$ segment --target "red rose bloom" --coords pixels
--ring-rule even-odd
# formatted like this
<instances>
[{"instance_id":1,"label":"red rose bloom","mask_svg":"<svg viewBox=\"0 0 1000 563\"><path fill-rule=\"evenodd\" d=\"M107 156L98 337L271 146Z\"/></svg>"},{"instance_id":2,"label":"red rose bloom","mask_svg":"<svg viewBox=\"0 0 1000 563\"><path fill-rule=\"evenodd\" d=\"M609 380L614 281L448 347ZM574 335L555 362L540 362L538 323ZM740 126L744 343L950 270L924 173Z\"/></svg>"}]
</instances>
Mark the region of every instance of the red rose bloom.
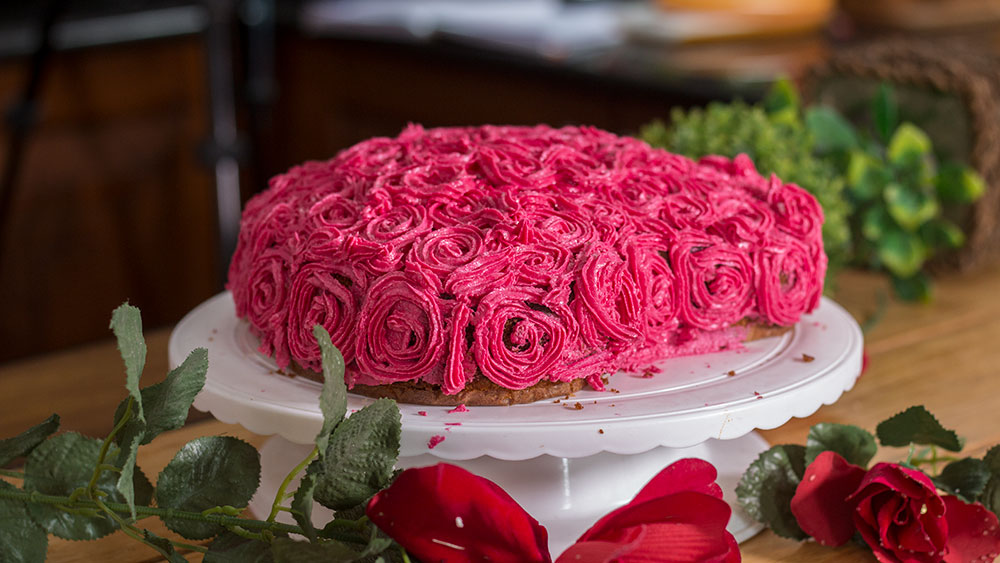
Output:
<instances>
[{"instance_id":1,"label":"red rose bloom","mask_svg":"<svg viewBox=\"0 0 1000 563\"><path fill-rule=\"evenodd\" d=\"M941 561L947 550L949 531L948 521L945 517L946 506L929 477L919 471L888 463L879 463L867 472L857 491L846 499L856 507L853 517L855 526L878 559L885 563L916 563Z\"/></svg>"},{"instance_id":2,"label":"red rose bloom","mask_svg":"<svg viewBox=\"0 0 1000 563\"><path fill-rule=\"evenodd\" d=\"M590 563L688 562L711 563L738 563L741 559L736 541L726 528L731 512L729 505L722 499L722 490L715 482L717 473L713 465L703 460L690 458L680 460L670 465L653 478L630 503L608 514L581 536L576 543L558 558L557 563L585 562Z\"/></svg>"},{"instance_id":3,"label":"red rose bloom","mask_svg":"<svg viewBox=\"0 0 1000 563\"><path fill-rule=\"evenodd\" d=\"M430 467L407 469L386 489L375 495L368 504L366 512L370 520L423 563L458 563L476 561L521 563L550 562L547 544L547 531L501 488L492 482L453 465L441 463Z\"/></svg>"},{"instance_id":4,"label":"red rose bloom","mask_svg":"<svg viewBox=\"0 0 1000 563\"><path fill-rule=\"evenodd\" d=\"M824 451L807 467L791 501L790 508L802 530L824 545L837 546L844 544L854 535L855 526L852 520L854 505L847 501L847 497L857 490L865 475L865 470L861 467L848 463L841 455L831 451Z\"/></svg>"}]
</instances>

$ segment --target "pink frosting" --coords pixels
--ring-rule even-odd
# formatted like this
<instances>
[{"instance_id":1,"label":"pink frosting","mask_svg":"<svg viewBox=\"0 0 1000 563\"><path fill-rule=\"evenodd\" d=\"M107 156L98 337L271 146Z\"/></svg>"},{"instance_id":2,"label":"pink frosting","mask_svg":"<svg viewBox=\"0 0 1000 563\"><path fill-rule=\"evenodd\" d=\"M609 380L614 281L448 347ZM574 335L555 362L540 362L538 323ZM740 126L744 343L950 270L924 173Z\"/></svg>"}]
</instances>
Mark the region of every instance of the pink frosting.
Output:
<instances>
[{"instance_id":1,"label":"pink frosting","mask_svg":"<svg viewBox=\"0 0 1000 563\"><path fill-rule=\"evenodd\" d=\"M826 266L821 239L822 212L815 199L797 186L759 175L748 157L707 157L698 162L590 127L495 127L425 129L411 125L396 138L375 138L353 146L326 162L307 162L271 180L269 189L254 197L245 208L239 242L228 273L238 315L248 321L263 351L284 368L293 362L318 372L320 352L311 335L314 324L323 325L345 357L348 383L375 385L417 379L441 386L444 393L455 394L477 377L485 377L506 388L523 389L544 380L599 379L599 375L638 367L664 357L703 352L737 344L745 332L733 324L743 320L789 326L818 305Z\"/></svg>"}]
</instances>

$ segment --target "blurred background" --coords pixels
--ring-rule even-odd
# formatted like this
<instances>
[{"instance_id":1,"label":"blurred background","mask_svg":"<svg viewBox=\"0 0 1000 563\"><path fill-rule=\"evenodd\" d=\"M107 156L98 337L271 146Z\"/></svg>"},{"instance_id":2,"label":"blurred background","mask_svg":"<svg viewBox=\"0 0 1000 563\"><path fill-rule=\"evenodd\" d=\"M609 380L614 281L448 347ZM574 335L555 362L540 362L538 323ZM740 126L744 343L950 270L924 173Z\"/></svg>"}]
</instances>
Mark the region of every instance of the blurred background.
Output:
<instances>
[{"instance_id":1,"label":"blurred background","mask_svg":"<svg viewBox=\"0 0 1000 563\"><path fill-rule=\"evenodd\" d=\"M864 112L883 84L892 84L899 101L887 107L919 125L933 139L936 157L973 167L986 188L980 204L953 217L971 248L951 261L949 267L972 268L991 260L995 244L996 185L1000 171L1000 65L1000 2L986 0L372 0L49 0L0 6L0 226L0 363L108 337L109 312L125 299L141 308L146 327L168 326L221 288L237 231L241 203L265 187L269 177L307 159L324 159L367 137L397 134L409 121L429 126L494 124L591 124L621 134L642 134L677 150L682 141L670 136L672 121L692 117L690 110L713 102L759 104L776 123L788 107L824 127L794 104L826 104L854 123L874 120ZM775 94L773 82L787 76L795 91ZM873 265L893 265L883 252ZM785 102L767 109L765 100Z\"/></svg>"}]
</instances>

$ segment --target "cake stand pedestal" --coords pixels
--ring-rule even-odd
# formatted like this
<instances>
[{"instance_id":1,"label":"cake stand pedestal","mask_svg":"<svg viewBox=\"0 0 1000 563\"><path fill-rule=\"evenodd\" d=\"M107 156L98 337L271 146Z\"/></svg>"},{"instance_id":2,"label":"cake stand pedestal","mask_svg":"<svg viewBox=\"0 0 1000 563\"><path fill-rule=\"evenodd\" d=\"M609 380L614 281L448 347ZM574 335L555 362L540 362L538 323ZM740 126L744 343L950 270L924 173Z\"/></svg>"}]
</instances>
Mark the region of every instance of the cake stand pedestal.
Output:
<instances>
[{"instance_id":1,"label":"cake stand pedestal","mask_svg":"<svg viewBox=\"0 0 1000 563\"><path fill-rule=\"evenodd\" d=\"M651 477L671 462L686 457L699 457L716 465L725 498L735 509L728 528L741 542L761 529L735 505L735 484L750 462L769 445L752 430L776 428L794 417L806 417L851 388L861 371L863 339L856 321L836 303L824 298L819 308L782 336L747 343L743 348L706 355L669 359L658 364L661 372L648 378L619 372L611 377L606 393L586 389L569 398L507 407L469 407L469 412L449 412L451 408L400 404L403 428L398 468L425 466L444 461L459 465L500 485L549 531L551 553L558 554L604 514L628 502ZM170 365L177 365L196 347L208 347L210 366L206 384L193 405L227 423L237 423L258 434L275 435L262 446L262 483L250 507L257 515L267 513L281 479L308 453L323 420L318 404L319 382L281 375L271 360L256 352L257 343L245 324L236 318L231 296L223 292L191 311L175 328L169 344ZM349 394L348 412L372 403L373 399ZM331 515L317 507L313 518L325 522Z\"/></svg>"}]
</instances>

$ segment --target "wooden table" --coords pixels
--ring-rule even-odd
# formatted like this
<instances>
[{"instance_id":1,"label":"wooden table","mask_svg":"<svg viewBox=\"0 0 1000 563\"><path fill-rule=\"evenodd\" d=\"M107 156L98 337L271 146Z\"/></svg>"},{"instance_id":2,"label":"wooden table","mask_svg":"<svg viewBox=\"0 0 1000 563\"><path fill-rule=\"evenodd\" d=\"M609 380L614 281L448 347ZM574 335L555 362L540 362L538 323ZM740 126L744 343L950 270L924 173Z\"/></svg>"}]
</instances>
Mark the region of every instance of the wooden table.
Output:
<instances>
[{"instance_id":1,"label":"wooden table","mask_svg":"<svg viewBox=\"0 0 1000 563\"><path fill-rule=\"evenodd\" d=\"M871 365L852 391L807 419L794 419L780 428L762 432L771 443L803 443L810 425L823 421L855 424L872 430L879 421L913 404L924 404L947 426L956 429L967 439L967 454L981 456L992 445L1000 442L1000 318L1000 268L987 272L940 280L932 305L889 304L880 322L865 337ZM64 428L98 436L109 431L114 406L124 397L122 365L112 341L0 367L0 437L11 436L56 411L63 415ZM822 562L875 561L863 549L851 546L834 549L786 540L766 531L742 545L744 562L805 561ZM154 552L118 533L97 541L82 543L50 539L49 560L55 562L86 561L117 561L133 563L156 560ZM139 463L149 477L154 477L184 442L202 435L225 434L241 437L258 446L265 439L236 426L202 418L180 430L168 433L140 450ZM871 275L849 272L840 278L837 299L863 322L878 309L878 293L887 291L884 282ZM166 374L166 346L169 330L161 329L147 333L149 352L144 385ZM900 459L902 451L881 451L880 459ZM153 518L143 522L159 534L165 531ZM189 560L201 561L194 553Z\"/></svg>"}]
</instances>

